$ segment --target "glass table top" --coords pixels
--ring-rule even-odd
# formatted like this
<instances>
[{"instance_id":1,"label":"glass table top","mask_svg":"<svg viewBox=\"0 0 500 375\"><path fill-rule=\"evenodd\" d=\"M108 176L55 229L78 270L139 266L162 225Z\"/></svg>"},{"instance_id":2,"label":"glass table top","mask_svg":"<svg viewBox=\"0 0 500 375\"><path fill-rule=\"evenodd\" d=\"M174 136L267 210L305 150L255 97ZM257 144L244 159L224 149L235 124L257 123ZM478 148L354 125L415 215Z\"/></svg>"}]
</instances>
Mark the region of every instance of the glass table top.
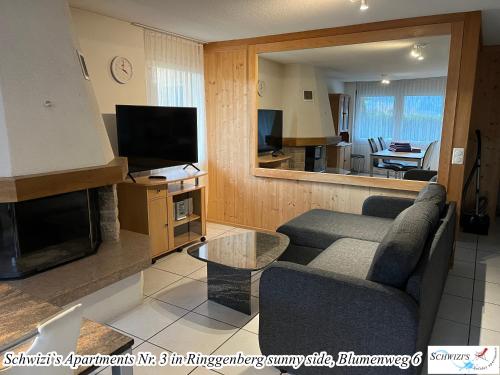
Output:
<instances>
[{"instance_id":1,"label":"glass table top","mask_svg":"<svg viewBox=\"0 0 500 375\"><path fill-rule=\"evenodd\" d=\"M188 254L200 260L207 262L234 268L255 271L266 267L276 260L286 249L289 243L289 238L283 234L277 233L269 233L253 231L249 231L228 235L191 246L187 250Z\"/></svg>"}]
</instances>

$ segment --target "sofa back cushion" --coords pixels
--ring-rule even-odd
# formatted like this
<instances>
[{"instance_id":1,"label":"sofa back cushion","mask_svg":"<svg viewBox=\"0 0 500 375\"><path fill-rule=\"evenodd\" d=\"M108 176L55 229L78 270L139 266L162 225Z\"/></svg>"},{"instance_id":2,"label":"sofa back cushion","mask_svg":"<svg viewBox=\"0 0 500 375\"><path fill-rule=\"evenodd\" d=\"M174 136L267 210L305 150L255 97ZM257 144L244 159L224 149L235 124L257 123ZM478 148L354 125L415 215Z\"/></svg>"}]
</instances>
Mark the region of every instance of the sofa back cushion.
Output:
<instances>
[{"instance_id":1,"label":"sofa back cushion","mask_svg":"<svg viewBox=\"0 0 500 375\"><path fill-rule=\"evenodd\" d=\"M387 233L378 247L367 278L372 281L396 287L402 289L405 287L408 279L415 268L421 256L429 236L433 234L439 222L439 210L436 204L429 202L420 202L413 205L400 213L396 218Z\"/></svg>"},{"instance_id":2,"label":"sofa back cushion","mask_svg":"<svg viewBox=\"0 0 500 375\"><path fill-rule=\"evenodd\" d=\"M429 183L425 188L421 190L415 200L415 203L423 202L427 202L435 204L439 209L440 215L443 215L445 209L446 201L446 192L445 188L441 185L436 183Z\"/></svg>"}]
</instances>

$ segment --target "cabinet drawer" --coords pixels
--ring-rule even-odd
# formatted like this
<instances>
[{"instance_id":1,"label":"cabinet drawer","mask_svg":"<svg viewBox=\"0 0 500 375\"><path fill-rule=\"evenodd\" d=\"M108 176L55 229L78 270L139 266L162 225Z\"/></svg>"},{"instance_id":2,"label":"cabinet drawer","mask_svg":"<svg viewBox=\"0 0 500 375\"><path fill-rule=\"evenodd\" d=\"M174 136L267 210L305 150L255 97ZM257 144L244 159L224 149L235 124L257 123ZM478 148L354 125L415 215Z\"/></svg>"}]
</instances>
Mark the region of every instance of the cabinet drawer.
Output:
<instances>
[{"instance_id":1,"label":"cabinet drawer","mask_svg":"<svg viewBox=\"0 0 500 375\"><path fill-rule=\"evenodd\" d=\"M147 194L148 196L148 200L159 198L166 198L167 194L167 190L166 187L160 187L156 188L148 188Z\"/></svg>"}]
</instances>

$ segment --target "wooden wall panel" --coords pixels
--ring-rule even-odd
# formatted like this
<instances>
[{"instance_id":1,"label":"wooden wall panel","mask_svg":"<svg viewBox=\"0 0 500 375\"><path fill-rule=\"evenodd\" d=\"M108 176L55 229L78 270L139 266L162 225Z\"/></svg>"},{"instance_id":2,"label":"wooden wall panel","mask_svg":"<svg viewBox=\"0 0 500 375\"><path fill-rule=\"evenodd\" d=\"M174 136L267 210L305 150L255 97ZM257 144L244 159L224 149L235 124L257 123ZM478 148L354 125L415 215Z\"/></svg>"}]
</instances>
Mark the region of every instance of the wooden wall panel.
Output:
<instances>
[{"instance_id":1,"label":"wooden wall panel","mask_svg":"<svg viewBox=\"0 0 500 375\"><path fill-rule=\"evenodd\" d=\"M326 208L345 212L360 213L362 203L368 196L376 194L394 195L410 197L415 196L414 192L389 189L370 186L354 186L347 184L289 180L257 176L253 175L251 146L255 130L251 127L254 114L253 84L256 80L255 64L249 57L254 56L256 45L260 43L277 43L309 38L321 38L343 34L365 32L400 27L409 27L447 23L455 30L460 30L464 38L455 38L454 52L460 48L460 65L454 72L457 84L451 87L457 109L447 114L454 122L453 130L447 135L450 147L462 147L467 149L467 139L474 87L477 56L480 40L480 12L472 12L384 22L340 28L288 34L236 41L212 43L205 46L205 69L207 116L209 182L208 220L241 226L273 230L282 223L312 208ZM449 199L460 203L464 172L464 166L449 165L449 153L444 159L447 164L443 183L447 186Z\"/></svg>"},{"instance_id":2,"label":"wooden wall panel","mask_svg":"<svg viewBox=\"0 0 500 375\"><path fill-rule=\"evenodd\" d=\"M412 198L416 193L345 185L256 177L251 174L251 157L250 146L252 133L248 100L248 69L247 46L238 48L205 52L205 71L206 91L209 187L208 218L212 221L248 227L273 230L282 223L312 208L326 208L345 212L360 213L363 200L373 194L399 195Z\"/></svg>"},{"instance_id":3,"label":"wooden wall panel","mask_svg":"<svg viewBox=\"0 0 500 375\"><path fill-rule=\"evenodd\" d=\"M489 46L483 48L479 55L477 78L472 113L472 119L469 134L469 147L467 155L466 172L466 177L468 176L475 160L477 146L475 130L480 129L482 133L482 158L481 183L481 193L489 199L489 212L490 218L494 219L497 203L498 194L500 187L500 93L500 46ZM474 181L466 198L466 208L473 208L473 201Z\"/></svg>"}]
</instances>

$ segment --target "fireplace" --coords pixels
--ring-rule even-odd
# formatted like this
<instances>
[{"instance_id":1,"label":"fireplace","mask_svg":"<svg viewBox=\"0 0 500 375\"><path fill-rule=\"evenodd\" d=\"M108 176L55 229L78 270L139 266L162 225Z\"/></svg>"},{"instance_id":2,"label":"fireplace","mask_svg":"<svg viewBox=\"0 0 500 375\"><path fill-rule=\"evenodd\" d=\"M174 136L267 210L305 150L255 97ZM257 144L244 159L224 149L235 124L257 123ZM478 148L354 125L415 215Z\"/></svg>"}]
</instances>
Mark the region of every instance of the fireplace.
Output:
<instances>
[{"instance_id":1,"label":"fireplace","mask_svg":"<svg viewBox=\"0 0 500 375\"><path fill-rule=\"evenodd\" d=\"M98 190L93 188L41 198L0 204L0 279L21 278L91 254L95 253L101 242L99 199Z\"/></svg>"}]
</instances>

